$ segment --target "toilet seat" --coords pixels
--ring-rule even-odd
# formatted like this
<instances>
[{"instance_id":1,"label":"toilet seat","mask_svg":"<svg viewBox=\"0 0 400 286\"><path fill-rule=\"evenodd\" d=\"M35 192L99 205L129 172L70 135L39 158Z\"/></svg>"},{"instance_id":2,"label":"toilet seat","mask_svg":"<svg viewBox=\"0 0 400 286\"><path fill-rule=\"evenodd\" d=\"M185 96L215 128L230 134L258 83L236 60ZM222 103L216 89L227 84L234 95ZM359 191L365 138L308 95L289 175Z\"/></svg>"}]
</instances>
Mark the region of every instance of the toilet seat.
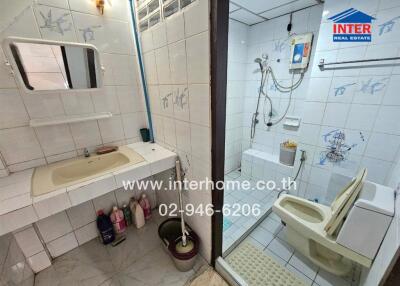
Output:
<instances>
[{"instance_id":1,"label":"toilet seat","mask_svg":"<svg viewBox=\"0 0 400 286\"><path fill-rule=\"evenodd\" d=\"M288 242L300 252L322 268L334 274L343 276L348 274L351 269L352 260L366 267L370 267L372 260L337 243L336 236L341 226L343 221L360 192L367 172L364 168L337 196L335 200L330 207L303 199L292 195L283 195L276 200L273 206L273 211L286 223L288 235Z\"/></svg>"}]
</instances>

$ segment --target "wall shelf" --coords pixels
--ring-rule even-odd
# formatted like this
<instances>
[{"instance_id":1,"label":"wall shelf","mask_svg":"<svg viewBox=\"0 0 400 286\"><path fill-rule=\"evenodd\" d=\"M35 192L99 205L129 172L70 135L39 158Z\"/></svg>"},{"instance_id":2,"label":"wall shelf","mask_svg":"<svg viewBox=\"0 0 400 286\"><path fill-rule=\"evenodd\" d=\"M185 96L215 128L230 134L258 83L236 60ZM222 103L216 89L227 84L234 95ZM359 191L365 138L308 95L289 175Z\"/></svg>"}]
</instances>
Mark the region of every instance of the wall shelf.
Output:
<instances>
[{"instance_id":1,"label":"wall shelf","mask_svg":"<svg viewBox=\"0 0 400 286\"><path fill-rule=\"evenodd\" d=\"M70 123L75 123L79 122L96 120L109 118L113 117L111 112L102 112L100 113L95 113L80 115L70 115L60 116L48 118L34 119L30 120L30 126L33 127L40 127L45 126L58 125Z\"/></svg>"}]
</instances>

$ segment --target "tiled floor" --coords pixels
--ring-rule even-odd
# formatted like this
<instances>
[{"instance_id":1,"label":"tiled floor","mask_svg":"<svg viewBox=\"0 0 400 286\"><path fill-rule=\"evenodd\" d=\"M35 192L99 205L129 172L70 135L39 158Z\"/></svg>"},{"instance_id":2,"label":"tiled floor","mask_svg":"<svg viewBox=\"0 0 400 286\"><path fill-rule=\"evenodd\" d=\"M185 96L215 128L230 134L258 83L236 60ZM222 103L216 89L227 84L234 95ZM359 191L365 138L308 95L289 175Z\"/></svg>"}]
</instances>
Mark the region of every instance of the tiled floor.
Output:
<instances>
[{"instance_id":1,"label":"tiled floor","mask_svg":"<svg viewBox=\"0 0 400 286\"><path fill-rule=\"evenodd\" d=\"M189 285L190 286L229 286L223 279L220 275L211 268L209 268L200 275L193 280Z\"/></svg>"},{"instance_id":2,"label":"tiled floor","mask_svg":"<svg viewBox=\"0 0 400 286\"><path fill-rule=\"evenodd\" d=\"M286 241L286 235L285 228L281 223L279 217L272 213L245 239L261 249L268 255L299 277L308 285L317 286L356 286L358 279L352 279L352 277L344 278L338 277L320 269L305 257L295 251ZM354 271L353 276L356 276L357 271Z\"/></svg>"},{"instance_id":3,"label":"tiled floor","mask_svg":"<svg viewBox=\"0 0 400 286\"><path fill-rule=\"evenodd\" d=\"M168 286L184 285L205 262L200 256L194 270L184 273L176 270L171 259L162 248L160 240L157 234L157 222L151 221L143 228L138 230L133 227L128 227L127 239L119 245L115 247L109 246L104 246L96 239L89 242L81 246L54 260L51 267L39 273L36 277L35 282L35 286L129 286L133 285L138 286L155 286L157 285Z\"/></svg>"},{"instance_id":4,"label":"tiled floor","mask_svg":"<svg viewBox=\"0 0 400 286\"><path fill-rule=\"evenodd\" d=\"M242 190L236 187L225 188L224 195L224 204L229 205L231 210L233 204L237 203L242 204L247 204L251 205L256 204L260 205L261 212L260 216L233 216L232 214L224 217L223 246L223 251L225 251L247 231L255 224L257 220L271 208L274 201L275 201L277 193L275 191L261 190L257 190L254 182L236 170L230 173L225 176L225 182L230 181L238 181L249 180L252 186L251 190Z\"/></svg>"}]
</instances>

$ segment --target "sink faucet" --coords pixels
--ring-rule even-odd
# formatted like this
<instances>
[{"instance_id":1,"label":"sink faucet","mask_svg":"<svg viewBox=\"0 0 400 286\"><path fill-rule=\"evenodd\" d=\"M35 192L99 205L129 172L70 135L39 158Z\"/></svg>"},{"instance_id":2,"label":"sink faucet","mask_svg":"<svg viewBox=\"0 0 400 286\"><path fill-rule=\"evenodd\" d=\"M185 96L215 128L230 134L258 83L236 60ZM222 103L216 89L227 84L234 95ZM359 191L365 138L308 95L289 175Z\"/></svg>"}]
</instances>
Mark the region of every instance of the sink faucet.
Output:
<instances>
[{"instance_id":1,"label":"sink faucet","mask_svg":"<svg viewBox=\"0 0 400 286\"><path fill-rule=\"evenodd\" d=\"M87 148L84 148L84 156L86 157L90 157L90 154Z\"/></svg>"}]
</instances>

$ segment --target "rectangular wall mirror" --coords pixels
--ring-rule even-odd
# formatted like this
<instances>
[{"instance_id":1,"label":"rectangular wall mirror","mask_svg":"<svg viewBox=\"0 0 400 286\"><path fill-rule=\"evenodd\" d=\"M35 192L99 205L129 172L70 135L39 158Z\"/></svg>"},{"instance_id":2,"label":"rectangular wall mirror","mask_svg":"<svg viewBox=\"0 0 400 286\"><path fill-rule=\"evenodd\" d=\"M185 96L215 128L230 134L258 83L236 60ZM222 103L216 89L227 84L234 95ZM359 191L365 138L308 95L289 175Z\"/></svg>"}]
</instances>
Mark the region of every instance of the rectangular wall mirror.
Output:
<instances>
[{"instance_id":1,"label":"rectangular wall mirror","mask_svg":"<svg viewBox=\"0 0 400 286\"><path fill-rule=\"evenodd\" d=\"M30 39L9 37L3 41L3 48L16 77L20 84L27 92L44 91L54 91L98 89L102 87L102 72L99 58L99 54L96 48L91 45L50 41L35 39Z\"/></svg>"}]
</instances>

